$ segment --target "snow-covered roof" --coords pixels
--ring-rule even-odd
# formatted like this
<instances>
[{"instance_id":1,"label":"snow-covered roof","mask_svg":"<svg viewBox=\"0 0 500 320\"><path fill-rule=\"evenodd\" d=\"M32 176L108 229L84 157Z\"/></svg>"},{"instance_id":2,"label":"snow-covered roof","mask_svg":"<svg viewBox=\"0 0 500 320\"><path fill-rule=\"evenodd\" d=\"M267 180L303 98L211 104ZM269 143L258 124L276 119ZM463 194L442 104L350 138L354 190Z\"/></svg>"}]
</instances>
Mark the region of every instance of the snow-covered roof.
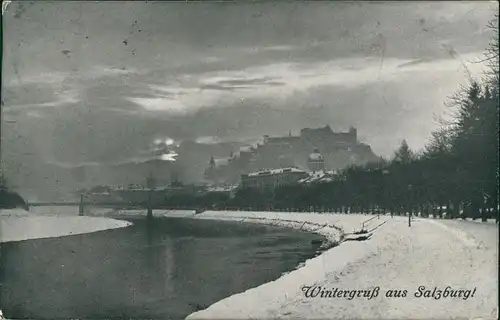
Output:
<instances>
[{"instance_id":1,"label":"snow-covered roof","mask_svg":"<svg viewBox=\"0 0 500 320\"><path fill-rule=\"evenodd\" d=\"M315 183L328 182L333 181L336 175L336 171L315 171L317 172L313 172L309 173L309 176L298 181L299 183L306 184Z\"/></svg>"},{"instance_id":2,"label":"snow-covered roof","mask_svg":"<svg viewBox=\"0 0 500 320\"><path fill-rule=\"evenodd\" d=\"M96 195L109 196L110 194L110 193L106 191L102 192L90 192L87 194L91 195L93 195L98 196Z\"/></svg>"},{"instance_id":3,"label":"snow-covered roof","mask_svg":"<svg viewBox=\"0 0 500 320\"><path fill-rule=\"evenodd\" d=\"M295 168L281 168L279 169L274 169L256 172L253 172L246 175L247 176L249 177L267 175L271 175L285 173L293 172L294 173L306 173L305 171Z\"/></svg>"},{"instance_id":4,"label":"snow-covered roof","mask_svg":"<svg viewBox=\"0 0 500 320\"><path fill-rule=\"evenodd\" d=\"M142 192L149 191L150 189L146 187L134 187L132 188L124 189L124 191L140 191ZM165 191L169 189L170 188L164 187L156 187L151 190L155 191Z\"/></svg>"},{"instance_id":5,"label":"snow-covered roof","mask_svg":"<svg viewBox=\"0 0 500 320\"><path fill-rule=\"evenodd\" d=\"M234 190L239 186L237 185L233 185L231 186L216 186L208 187L207 190L209 192L230 192Z\"/></svg>"},{"instance_id":6,"label":"snow-covered roof","mask_svg":"<svg viewBox=\"0 0 500 320\"><path fill-rule=\"evenodd\" d=\"M104 186L107 190L112 191L147 191L151 190L147 187L141 184L130 184L128 185L112 185ZM163 186L159 186L152 189L155 191L162 191L170 189L171 188Z\"/></svg>"}]
</instances>

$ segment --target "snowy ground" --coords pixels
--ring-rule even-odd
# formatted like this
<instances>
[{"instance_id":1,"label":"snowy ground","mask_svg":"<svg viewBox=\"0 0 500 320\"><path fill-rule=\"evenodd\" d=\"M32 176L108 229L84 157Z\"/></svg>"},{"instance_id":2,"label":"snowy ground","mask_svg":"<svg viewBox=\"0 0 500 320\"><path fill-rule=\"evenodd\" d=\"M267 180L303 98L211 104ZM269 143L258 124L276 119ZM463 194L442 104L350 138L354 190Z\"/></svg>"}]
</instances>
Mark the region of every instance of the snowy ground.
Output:
<instances>
[{"instance_id":1,"label":"snowy ground","mask_svg":"<svg viewBox=\"0 0 500 320\"><path fill-rule=\"evenodd\" d=\"M242 319L299 318L316 319L361 318L404 318L449 319L454 318L497 319L498 305L498 225L487 223L482 224L473 222L414 219L410 228L406 217L381 216L370 221L366 229L378 228L373 231L373 236L367 241L347 241L306 262L305 267L289 273L274 281L224 299L201 311L191 314L187 319ZM326 227L318 231L333 239L340 239L343 233L359 230L362 222L373 216L367 215L245 212L204 212L195 218L234 220L249 222L272 223L293 226L289 221L280 224L279 220L294 220L296 227L305 227L303 221L333 225L341 229ZM326 290L373 290L379 288L378 296L371 299L366 298L330 297L305 297L304 286L319 286ZM413 296L421 285L432 291L434 287L443 290L448 286L455 290L469 290L469 297L465 299L465 292L460 293L462 297L448 298L418 297ZM406 297L386 297L388 290L407 290Z\"/></svg>"},{"instance_id":2,"label":"snowy ground","mask_svg":"<svg viewBox=\"0 0 500 320\"><path fill-rule=\"evenodd\" d=\"M0 242L20 241L24 240L42 238L56 237L86 233L104 230L129 226L130 222L123 221L101 217L80 217L71 212L76 210L73 207L68 213L68 208L62 207L38 207L36 213L31 211L27 212L21 209L0 210Z\"/></svg>"}]
</instances>

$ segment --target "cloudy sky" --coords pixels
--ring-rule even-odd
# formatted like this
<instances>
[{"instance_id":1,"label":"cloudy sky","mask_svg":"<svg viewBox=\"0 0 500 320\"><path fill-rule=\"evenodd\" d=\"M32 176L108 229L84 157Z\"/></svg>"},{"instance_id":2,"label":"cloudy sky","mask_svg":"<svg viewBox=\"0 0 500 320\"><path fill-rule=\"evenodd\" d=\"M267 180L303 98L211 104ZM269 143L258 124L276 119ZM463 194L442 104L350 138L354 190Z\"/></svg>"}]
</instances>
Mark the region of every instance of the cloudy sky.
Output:
<instances>
[{"instance_id":1,"label":"cloudy sky","mask_svg":"<svg viewBox=\"0 0 500 320\"><path fill-rule=\"evenodd\" d=\"M422 148L436 124L434 117L445 112L444 100L466 81L468 74L479 77L484 67L474 61L479 60L492 35L485 26L499 8L496 2L392 2L388 3L352 2L203 2L76 2L20 2L12 1L3 16L3 67L2 71L3 137L2 157L19 160L25 155L40 157L47 161L71 162L112 160L132 156L156 138L191 139L202 141L225 140L253 141L264 135L287 135L290 129L295 134L302 128L329 125L335 130L345 130L354 124L362 141L370 144L378 155L389 156L405 137L413 149Z\"/></svg>"}]
</instances>

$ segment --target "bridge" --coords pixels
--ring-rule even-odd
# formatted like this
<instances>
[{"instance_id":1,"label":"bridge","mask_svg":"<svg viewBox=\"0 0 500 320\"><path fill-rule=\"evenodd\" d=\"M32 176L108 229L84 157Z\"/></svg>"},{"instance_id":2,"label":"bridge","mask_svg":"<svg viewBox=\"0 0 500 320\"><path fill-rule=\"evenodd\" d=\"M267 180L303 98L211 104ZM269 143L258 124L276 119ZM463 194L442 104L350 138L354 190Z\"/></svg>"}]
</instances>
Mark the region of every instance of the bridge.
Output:
<instances>
[{"instance_id":1,"label":"bridge","mask_svg":"<svg viewBox=\"0 0 500 320\"><path fill-rule=\"evenodd\" d=\"M84 215L85 210L84 209L86 206L101 207L124 208L139 207L147 207L147 214L148 218L152 217L152 211L153 207L152 202L151 191L147 200L141 203L135 203L124 201L116 202L107 202L105 201L101 202L97 201L89 201L86 199L86 195L82 194L80 196L80 201L76 202L75 201L57 202L58 201L50 202L41 202L27 203L28 207L56 206L78 206L80 216Z\"/></svg>"},{"instance_id":2,"label":"bridge","mask_svg":"<svg viewBox=\"0 0 500 320\"><path fill-rule=\"evenodd\" d=\"M35 202L33 203L28 203L26 204L30 207L51 206L77 206L81 205L88 206L103 206L107 207L110 206L114 207L133 206L138 206L139 204L128 203L124 202L119 203L117 202L108 202L101 203L93 202L61 202Z\"/></svg>"},{"instance_id":3,"label":"bridge","mask_svg":"<svg viewBox=\"0 0 500 320\"><path fill-rule=\"evenodd\" d=\"M78 202L72 201L66 202L41 202L27 203L28 207L32 207L57 206L61 207L68 206L78 206L79 214L81 216L83 216L85 211L85 207L108 207L118 209L147 209L147 214L148 218L153 218L153 208L160 210L191 210L197 213L204 211L198 207L192 206L187 207L183 206L182 207L176 206L155 206L150 202L152 201L139 203L135 202L88 202L82 201Z\"/></svg>"}]
</instances>

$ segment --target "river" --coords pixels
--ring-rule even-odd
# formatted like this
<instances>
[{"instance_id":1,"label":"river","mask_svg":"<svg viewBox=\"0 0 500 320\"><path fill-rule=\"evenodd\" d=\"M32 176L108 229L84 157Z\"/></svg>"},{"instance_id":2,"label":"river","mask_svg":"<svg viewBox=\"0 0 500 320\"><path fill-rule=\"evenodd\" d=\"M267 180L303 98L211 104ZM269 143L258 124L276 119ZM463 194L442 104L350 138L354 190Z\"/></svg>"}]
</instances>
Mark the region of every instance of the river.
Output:
<instances>
[{"instance_id":1,"label":"river","mask_svg":"<svg viewBox=\"0 0 500 320\"><path fill-rule=\"evenodd\" d=\"M0 244L0 308L9 319L31 318L36 319L181 319L192 313L228 296L276 279L284 272L292 270L301 262L314 256L318 245L312 245L311 240L322 240L321 236L284 228L242 223L180 218L155 218L151 223L142 217L126 217L134 224L128 227L70 236L5 243Z\"/></svg>"}]
</instances>

